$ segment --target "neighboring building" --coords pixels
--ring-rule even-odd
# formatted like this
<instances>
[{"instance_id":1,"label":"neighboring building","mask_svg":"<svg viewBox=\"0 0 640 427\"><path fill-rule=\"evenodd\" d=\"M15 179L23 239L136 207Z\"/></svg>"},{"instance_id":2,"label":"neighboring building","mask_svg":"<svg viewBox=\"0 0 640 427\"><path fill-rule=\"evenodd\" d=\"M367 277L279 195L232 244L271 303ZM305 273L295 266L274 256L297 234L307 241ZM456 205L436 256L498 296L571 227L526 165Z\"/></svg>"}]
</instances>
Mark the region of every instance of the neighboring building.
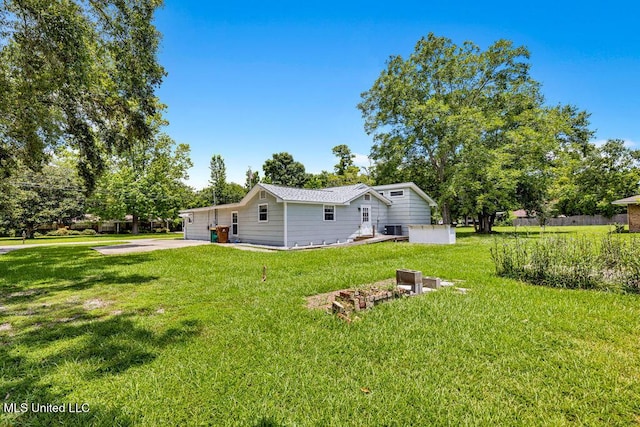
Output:
<instances>
[{"instance_id":1,"label":"neighboring building","mask_svg":"<svg viewBox=\"0 0 640 427\"><path fill-rule=\"evenodd\" d=\"M372 187L362 184L321 189L299 189L259 183L238 203L183 210L180 216L184 218L184 239L210 240L211 230L217 226L229 226L229 241L285 247L330 244L352 240L358 237L384 233L408 235L408 224L431 224L431 208L437 204L412 182Z\"/></svg>"},{"instance_id":2,"label":"neighboring building","mask_svg":"<svg viewBox=\"0 0 640 427\"><path fill-rule=\"evenodd\" d=\"M629 232L640 232L640 195L636 195L623 199L617 200L612 202L612 204L619 205L627 205Z\"/></svg>"}]
</instances>

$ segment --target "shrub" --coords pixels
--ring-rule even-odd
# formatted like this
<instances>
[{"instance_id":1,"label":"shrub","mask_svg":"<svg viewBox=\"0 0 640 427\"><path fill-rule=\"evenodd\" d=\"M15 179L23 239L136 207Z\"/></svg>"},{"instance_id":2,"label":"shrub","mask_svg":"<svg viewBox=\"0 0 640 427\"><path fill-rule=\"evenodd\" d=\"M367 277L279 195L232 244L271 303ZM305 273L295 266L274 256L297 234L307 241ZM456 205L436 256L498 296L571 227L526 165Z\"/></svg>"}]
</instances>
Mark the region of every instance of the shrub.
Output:
<instances>
[{"instance_id":1,"label":"shrub","mask_svg":"<svg viewBox=\"0 0 640 427\"><path fill-rule=\"evenodd\" d=\"M628 239L607 235L600 240L586 237L575 238L553 237L532 241L517 238L500 242L496 239L491 255L498 275L522 280L535 284L554 287L588 289L621 290L640 292L640 249L636 238Z\"/></svg>"},{"instance_id":2,"label":"shrub","mask_svg":"<svg viewBox=\"0 0 640 427\"><path fill-rule=\"evenodd\" d=\"M155 233L168 233L169 231L169 229L165 228L157 228L153 231L155 231Z\"/></svg>"},{"instance_id":3,"label":"shrub","mask_svg":"<svg viewBox=\"0 0 640 427\"><path fill-rule=\"evenodd\" d=\"M69 230L66 228L59 228L61 229L54 230L47 232L47 236L65 236L69 235Z\"/></svg>"},{"instance_id":4,"label":"shrub","mask_svg":"<svg viewBox=\"0 0 640 427\"><path fill-rule=\"evenodd\" d=\"M81 232L82 235L91 235L89 236L97 235L97 232L95 230L91 229L86 229Z\"/></svg>"},{"instance_id":5,"label":"shrub","mask_svg":"<svg viewBox=\"0 0 640 427\"><path fill-rule=\"evenodd\" d=\"M43 234L39 232L35 231L33 235L34 235L34 238L37 238L43 236Z\"/></svg>"},{"instance_id":6,"label":"shrub","mask_svg":"<svg viewBox=\"0 0 640 427\"><path fill-rule=\"evenodd\" d=\"M77 230L69 230L68 233L68 235L81 235L81 232Z\"/></svg>"}]
</instances>

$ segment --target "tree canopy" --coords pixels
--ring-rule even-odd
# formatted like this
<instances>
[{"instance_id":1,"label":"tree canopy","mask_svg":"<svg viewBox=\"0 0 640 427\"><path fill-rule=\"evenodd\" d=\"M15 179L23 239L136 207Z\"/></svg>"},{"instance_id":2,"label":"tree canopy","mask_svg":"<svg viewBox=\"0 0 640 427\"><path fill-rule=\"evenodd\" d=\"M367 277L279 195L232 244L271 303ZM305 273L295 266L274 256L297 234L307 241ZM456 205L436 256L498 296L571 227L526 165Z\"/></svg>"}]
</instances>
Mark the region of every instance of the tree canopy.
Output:
<instances>
[{"instance_id":1,"label":"tree canopy","mask_svg":"<svg viewBox=\"0 0 640 427\"><path fill-rule=\"evenodd\" d=\"M0 229L25 230L28 238L32 238L34 232L44 225L56 224L70 226L73 219L81 216L85 213L86 205L83 183L77 174L74 156L69 153L62 153L51 162L42 167L40 171L34 171L22 164L18 163L11 180L5 184L4 191L0 192Z\"/></svg>"},{"instance_id":2,"label":"tree canopy","mask_svg":"<svg viewBox=\"0 0 640 427\"><path fill-rule=\"evenodd\" d=\"M365 120L365 130L375 138L370 156L377 162L373 177L412 179L437 198L443 219L448 224L458 213L477 217L480 224L478 231L489 232L497 211L506 210L517 204L520 184L535 181L546 192L549 161L559 149L563 137L580 138L565 107L545 107L538 83L529 74L529 51L523 47L515 47L511 41L499 40L483 51L470 41L457 46L450 39L430 34L418 41L412 54L406 59L401 56L392 56L371 89L362 94L362 101L358 106ZM583 136L590 133L581 128Z\"/></svg>"},{"instance_id":3,"label":"tree canopy","mask_svg":"<svg viewBox=\"0 0 640 427\"><path fill-rule=\"evenodd\" d=\"M138 223L140 219L172 219L176 217L179 210L185 207L188 203L186 191L182 180L188 178L187 171L192 165L189 155L190 150L188 144L177 144L166 134L160 134L148 141L140 141L127 150L127 155L112 158L107 170L100 179L95 192L90 201L90 212L98 215L103 219L122 219L127 215L132 215L134 235L138 232Z\"/></svg>"},{"instance_id":4,"label":"tree canopy","mask_svg":"<svg viewBox=\"0 0 640 427\"><path fill-rule=\"evenodd\" d=\"M62 146L70 146L78 152L79 172L90 190L105 165L106 153L122 152L135 141L149 139L153 133L150 117L156 115L159 105L154 94L165 73L156 58L160 35L152 24L154 11L162 4L161 0L100 0L84 1L2 0L0 4L0 175L8 176L18 163L37 168L43 164L48 154Z\"/></svg>"},{"instance_id":5,"label":"tree canopy","mask_svg":"<svg viewBox=\"0 0 640 427\"><path fill-rule=\"evenodd\" d=\"M292 155L286 152L274 153L271 159L267 159L263 165L264 181L272 184L293 187L303 187L307 179L304 164L294 160Z\"/></svg>"}]
</instances>

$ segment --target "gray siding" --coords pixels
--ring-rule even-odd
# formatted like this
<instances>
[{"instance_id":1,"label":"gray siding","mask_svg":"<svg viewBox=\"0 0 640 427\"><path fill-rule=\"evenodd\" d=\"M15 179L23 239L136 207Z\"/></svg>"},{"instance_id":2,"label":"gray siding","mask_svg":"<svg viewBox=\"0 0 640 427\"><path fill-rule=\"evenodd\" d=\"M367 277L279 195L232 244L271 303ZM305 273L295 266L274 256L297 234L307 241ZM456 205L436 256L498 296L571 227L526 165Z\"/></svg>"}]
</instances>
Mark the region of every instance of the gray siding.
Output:
<instances>
[{"instance_id":1,"label":"gray siding","mask_svg":"<svg viewBox=\"0 0 640 427\"><path fill-rule=\"evenodd\" d=\"M380 225L402 225L402 231L403 235L408 235L408 224L431 224L431 208L427 202L409 187L399 187L396 189L380 191L386 197L391 200L393 204L388 211L387 223ZM390 197L390 191L403 190L405 195L399 197Z\"/></svg>"},{"instance_id":2,"label":"gray siding","mask_svg":"<svg viewBox=\"0 0 640 427\"><path fill-rule=\"evenodd\" d=\"M371 205L371 224L376 227L376 231L380 230L378 224L386 221L387 206L373 196L370 201L365 201L363 196L353 201L348 205L335 205L335 221L324 221L324 204L309 204L287 203L287 210L288 237L287 246L292 247L296 245L301 246L322 244L324 241L327 245L339 241L344 242L348 239L352 239L360 235L361 212L357 209L362 205Z\"/></svg>"},{"instance_id":3,"label":"gray siding","mask_svg":"<svg viewBox=\"0 0 640 427\"><path fill-rule=\"evenodd\" d=\"M193 223L185 223L185 239L196 240L210 240L209 226L213 221L213 211L208 211L193 212Z\"/></svg>"},{"instance_id":4,"label":"gray siding","mask_svg":"<svg viewBox=\"0 0 640 427\"><path fill-rule=\"evenodd\" d=\"M259 193L242 208L238 209L238 239L242 242L267 245L280 246L284 246L284 235L283 204L277 202L275 198L267 193L266 199L260 200ZM268 203L268 222L259 222L258 205ZM228 225L231 225L231 209L228 212Z\"/></svg>"}]
</instances>

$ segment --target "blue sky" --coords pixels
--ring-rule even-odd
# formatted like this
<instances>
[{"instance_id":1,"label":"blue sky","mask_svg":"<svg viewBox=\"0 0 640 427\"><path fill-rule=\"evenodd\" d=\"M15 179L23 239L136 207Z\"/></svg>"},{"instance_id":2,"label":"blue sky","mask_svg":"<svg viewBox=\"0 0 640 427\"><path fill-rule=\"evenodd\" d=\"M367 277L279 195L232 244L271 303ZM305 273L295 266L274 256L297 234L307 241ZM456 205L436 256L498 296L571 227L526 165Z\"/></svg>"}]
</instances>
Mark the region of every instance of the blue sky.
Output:
<instances>
[{"instance_id":1,"label":"blue sky","mask_svg":"<svg viewBox=\"0 0 640 427\"><path fill-rule=\"evenodd\" d=\"M262 172L262 164L275 152L288 151L312 173L332 169L336 161L330 150L335 145L346 144L365 161L373 140L364 133L362 117L356 107L362 92L370 88L391 55L411 53L417 40L430 32L451 38L457 44L469 39L484 49L497 39L505 38L528 47L531 53L532 76L539 81L548 104L572 104L591 113L592 128L596 130L596 141L620 137L636 148L640 146L640 2L626 0L615 2L577 1L497 2L459 1L455 2L407 1L238 2L165 0L165 6L156 15L156 25L163 36L159 57L168 74L157 95L168 107L169 133L176 141L190 144L194 166L190 171L189 184L197 188L207 186L209 160L213 154L221 154L225 159L228 181L243 183L247 167Z\"/></svg>"}]
</instances>

